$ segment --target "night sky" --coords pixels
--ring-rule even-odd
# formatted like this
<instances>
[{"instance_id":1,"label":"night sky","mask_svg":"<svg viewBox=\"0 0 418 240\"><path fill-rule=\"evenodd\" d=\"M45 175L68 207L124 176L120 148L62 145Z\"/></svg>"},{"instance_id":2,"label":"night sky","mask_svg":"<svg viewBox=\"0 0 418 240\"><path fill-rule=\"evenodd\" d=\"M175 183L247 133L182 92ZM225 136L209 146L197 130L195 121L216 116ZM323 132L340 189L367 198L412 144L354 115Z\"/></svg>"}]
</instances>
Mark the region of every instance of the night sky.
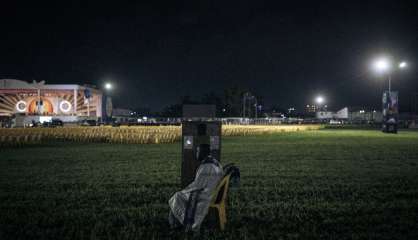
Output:
<instances>
[{"instance_id":1,"label":"night sky","mask_svg":"<svg viewBox=\"0 0 418 240\"><path fill-rule=\"evenodd\" d=\"M115 106L128 108L147 107L156 110L177 102L183 94L198 97L210 91L221 92L226 88L237 86L263 96L265 106L279 105L284 108L299 107L311 103L316 94L324 94L329 106L335 109L346 106L362 106L372 108L381 106L381 93L387 82L370 72L370 62L373 57L382 53L388 54L399 60L410 61L408 71L393 73L393 89L400 90L400 100L404 110L408 110L411 94L418 91L418 10L413 1L311 1L307 4L303 1L173 1L131 1L125 4L120 1L103 1L95 2L57 1L53 3L37 1L28 4L5 1L1 2L0 78L13 78L25 80L43 80L51 84L95 84L100 86L109 79L115 86L113 96Z\"/></svg>"}]
</instances>

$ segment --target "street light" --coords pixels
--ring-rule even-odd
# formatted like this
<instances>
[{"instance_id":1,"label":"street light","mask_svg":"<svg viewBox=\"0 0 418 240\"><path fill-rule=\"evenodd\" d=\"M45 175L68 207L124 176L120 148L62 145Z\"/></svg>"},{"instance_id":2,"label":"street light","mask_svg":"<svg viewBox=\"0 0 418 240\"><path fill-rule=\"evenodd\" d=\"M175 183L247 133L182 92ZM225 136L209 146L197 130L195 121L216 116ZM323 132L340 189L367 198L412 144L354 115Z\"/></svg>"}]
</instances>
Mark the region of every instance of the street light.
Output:
<instances>
[{"instance_id":1,"label":"street light","mask_svg":"<svg viewBox=\"0 0 418 240\"><path fill-rule=\"evenodd\" d=\"M388 91L391 92L391 79L392 63L388 57L382 57L375 59L372 66L375 71L380 74L387 74L388 78ZM403 61L399 63L398 66L401 69L403 69L407 67L407 62Z\"/></svg>"},{"instance_id":2,"label":"street light","mask_svg":"<svg viewBox=\"0 0 418 240\"><path fill-rule=\"evenodd\" d=\"M316 102L318 106L318 110L321 111L323 111L322 107L323 108L322 104L325 102L325 98L322 96L318 96L315 98L315 102Z\"/></svg>"},{"instance_id":3,"label":"street light","mask_svg":"<svg viewBox=\"0 0 418 240\"><path fill-rule=\"evenodd\" d=\"M376 59L373 64L373 67L376 72L382 74L387 73L389 72L391 68L391 64L390 60L386 57L381 57L377 59Z\"/></svg>"},{"instance_id":4,"label":"street light","mask_svg":"<svg viewBox=\"0 0 418 240\"><path fill-rule=\"evenodd\" d=\"M111 83L105 83L104 87L105 87L106 90L111 90L113 87Z\"/></svg>"},{"instance_id":5,"label":"street light","mask_svg":"<svg viewBox=\"0 0 418 240\"><path fill-rule=\"evenodd\" d=\"M405 68L408 66L407 62L403 61L399 63L399 68L402 68L400 69Z\"/></svg>"},{"instance_id":6,"label":"street light","mask_svg":"<svg viewBox=\"0 0 418 240\"><path fill-rule=\"evenodd\" d=\"M324 101L324 97L320 96L317 96L315 100L317 104L321 104L324 103L325 99Z\"/></svg>"},{"instance_id":7,"label":"street light","mask_svg":"<svg viewBox=\"0 0 418 240\"><path fill-rule=\"evenodd\" d=\"M391 73L396 70L396 67L403 69L407 67L407 63L404 61L397 63L392 63L391 59L384 57L380 57L373 62L373 70L380 74L387 75L388 81L388 91L383 93L383 105L384 103L383 110L383 132L388 132L397 133L397 119L396 121L397 109L396 105L397 103L397 95L391 92ZM392 100L392 96L394 96L396 100ZM364 113L364 110L361 110L360 113ZM374 118L374 113L371 118Z\"/></svg>"}]
</instances>

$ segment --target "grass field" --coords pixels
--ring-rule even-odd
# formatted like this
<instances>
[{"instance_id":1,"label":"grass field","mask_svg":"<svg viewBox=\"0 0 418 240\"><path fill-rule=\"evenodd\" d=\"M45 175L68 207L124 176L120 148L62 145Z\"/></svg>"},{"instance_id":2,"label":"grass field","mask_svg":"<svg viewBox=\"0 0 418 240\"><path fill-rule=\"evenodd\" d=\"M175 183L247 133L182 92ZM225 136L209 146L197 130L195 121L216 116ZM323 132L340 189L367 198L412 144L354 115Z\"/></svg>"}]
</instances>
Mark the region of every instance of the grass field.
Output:
<instances>
[{"instance_id":1,"label":"grass field","mask_svg":"<svg viewBox=\"0 0 418 240\"><path fill-rule=\"evenodd\" d=\"M397 135L383 134L378 131L356 130L323 130L317 131L286 133L267 135L223 138L222 163L235 162L241 169L241 189L230 193L226 232L202 231L202 239L413 239L418 239L418 132L401 132ZM180 156L180 143L152 145L93 143L70 143L66 142L20 148L1 148L0 155L0 239L168 239L174 236L181 238L181 233L170 234L166 218L168 213L167 200L179 188Z\"/></svg>"}]
</instances>

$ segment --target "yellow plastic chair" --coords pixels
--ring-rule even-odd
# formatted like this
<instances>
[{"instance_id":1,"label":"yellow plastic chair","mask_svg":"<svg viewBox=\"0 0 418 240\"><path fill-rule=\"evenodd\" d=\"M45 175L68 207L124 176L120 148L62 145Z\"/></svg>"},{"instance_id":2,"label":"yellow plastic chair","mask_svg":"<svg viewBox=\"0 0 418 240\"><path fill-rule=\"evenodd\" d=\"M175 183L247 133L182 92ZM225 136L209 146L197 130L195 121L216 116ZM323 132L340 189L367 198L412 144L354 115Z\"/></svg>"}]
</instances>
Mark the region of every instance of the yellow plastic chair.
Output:
<instances>
[{"instance_id":1,"label":"yellow plastic chair","mask_svg":"<svg viewBox=\"0 0 418 240\"><path fill-rule=\"evenodd\" d=\"M226 216L226 200L229 186L230 176L228 173L221 181L218 185L214 192L212 196L212 200L210 204L209 209L213 208L217 210L220 227L222 231L225 229L225 225L227 221Z\"/></svg>"}]
</instances>

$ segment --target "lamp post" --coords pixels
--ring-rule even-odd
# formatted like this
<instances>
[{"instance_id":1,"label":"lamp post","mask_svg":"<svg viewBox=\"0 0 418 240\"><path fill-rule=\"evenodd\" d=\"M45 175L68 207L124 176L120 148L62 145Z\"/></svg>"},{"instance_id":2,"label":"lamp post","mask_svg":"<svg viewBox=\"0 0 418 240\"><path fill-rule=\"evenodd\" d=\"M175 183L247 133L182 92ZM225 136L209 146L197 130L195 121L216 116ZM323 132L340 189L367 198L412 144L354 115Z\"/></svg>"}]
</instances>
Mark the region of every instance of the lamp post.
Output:
<instances>
[{"instance_id":1,"label":"lamp post","mask_svg":"<svg viewBox=\"0 0 418 240\"><path fill-rule=\"evenodd\" d=\"M390 58L386 57L379 57L374 61L372 66L375 72L379 74L387 75L388 81L388 91L383 93L383 122L382 131L389 133L397 133L398 104L398 96L397 92L392 92L392 88L391 84L392 78L391 74L394 70L393 64ZM406 68L408 64L404 61L399 62L397 67L400 69Z\"/></svg>"},{"instance_id":2,"label":"lamp post","mask_svg":"<svg viewBox=\"0 0 418 240\"><path fill-rule=\"evenodd\" d=\"M104 108L102 108L102 119L107 123L111 120L112 116L113 106L111 97L111 93L114 88L113 84L109 82L106 82L104 85L105 92L103 97L102 104L103 105L104 103Z\"/></svg>"}]
</instances>

